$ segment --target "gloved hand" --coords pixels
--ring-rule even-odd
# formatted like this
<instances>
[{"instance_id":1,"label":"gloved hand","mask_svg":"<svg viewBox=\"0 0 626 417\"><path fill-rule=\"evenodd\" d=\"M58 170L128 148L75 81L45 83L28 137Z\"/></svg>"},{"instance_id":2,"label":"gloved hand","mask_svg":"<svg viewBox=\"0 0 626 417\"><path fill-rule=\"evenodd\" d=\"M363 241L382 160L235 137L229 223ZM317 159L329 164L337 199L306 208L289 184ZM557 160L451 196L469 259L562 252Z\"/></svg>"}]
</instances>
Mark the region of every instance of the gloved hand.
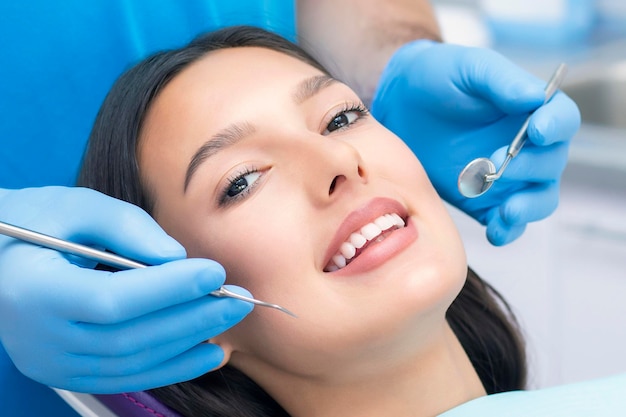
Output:
<instances>
[{"instance_id":1,"label":"gloved hand","mask_svg":"<svg viewBox=\"0 0 626 417\"><path fill-rule=\"evenodd\" d=\"M137 207L88 189L56 187L47 187L39 189L0 190L0 220L71 241L106 249L147 264L163 265L114 273L90 269L94 263L0 235L0 340L17 367L26 375L44 384L80 392L111 393L142 390L194 378L216 367L224 357L220 347L202 342L239 322L253 308L248 302L205 296L224 282L225 272L219 264L205 259L185 259L185 250L162 230L146 213ZM250 295L246 290L236 289L239 293Z\"/></svg>"},{"instance_id":2,"label":"gloved hand","mask_svg":"<svg viewBox=\"0 0 626 417\"><path fill-rule=\"evenodd\" d=\"M495 245L505 245L520 236L529 222L540 220L550 215L558 205L560 178L566 164L570 140L580 127L580 114L574 102L560 91L543 107L544 89L547 81L536 78L492 50L437 43L421 40L404 45L391 58L381 77L372 105L373 115L408 144L420 159L436 189L444 199L485 225L488 240ZM498 169L506 155L506 149L530 112L538 108L530 120L528 131L529 139L522 150L488 192L474 199L466 199L458 192L457 179L464 166L477 157L490 157Z\"/></svg>"}]
</instances>

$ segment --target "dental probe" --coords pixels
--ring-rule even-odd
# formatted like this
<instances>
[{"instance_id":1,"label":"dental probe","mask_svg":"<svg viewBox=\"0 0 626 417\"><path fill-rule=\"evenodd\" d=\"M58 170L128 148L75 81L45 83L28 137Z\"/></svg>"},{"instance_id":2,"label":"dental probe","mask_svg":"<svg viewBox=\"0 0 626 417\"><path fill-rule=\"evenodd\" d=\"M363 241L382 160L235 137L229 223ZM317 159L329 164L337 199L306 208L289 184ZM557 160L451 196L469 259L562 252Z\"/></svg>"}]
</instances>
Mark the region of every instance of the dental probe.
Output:
<instances>
[{"instance_id":1,"label":"dental probe","mask_svg":"<svg viewBox=\"0 0 626 417\"><path fill-rule=\"evenodd\" d=\"M506 157L502 164L496 173L486 176L485 181L492 182L498 180L502 175L512 158L516 157L526 142L527 138L527 130L532 114L527 117L527 118L515 137L510 144L508 148ZM565 76L567 71L567 66L565 63L561 63L550 78L544 90L545 94L544 104L548 102L557 91Z\"/></svg>"},{"instance_id":2,"label":"dental probe","mask_svg":"<svg viewBox=\"0 0 626 417\"><path fill-rule=\"evenodd\" d=\"M125 270L129 269L146 268L148 265L122 257L112 253L102 251L86 246L64 240L37 232L0 221L0 234L24 241L33 244L95 261L116 268ZM297 318L295 314L283 307L256 299L235 293L222 286L208 294L217 297L227 297L244 301L261 306L273 308Z\"/></svg>"}]
</instances>

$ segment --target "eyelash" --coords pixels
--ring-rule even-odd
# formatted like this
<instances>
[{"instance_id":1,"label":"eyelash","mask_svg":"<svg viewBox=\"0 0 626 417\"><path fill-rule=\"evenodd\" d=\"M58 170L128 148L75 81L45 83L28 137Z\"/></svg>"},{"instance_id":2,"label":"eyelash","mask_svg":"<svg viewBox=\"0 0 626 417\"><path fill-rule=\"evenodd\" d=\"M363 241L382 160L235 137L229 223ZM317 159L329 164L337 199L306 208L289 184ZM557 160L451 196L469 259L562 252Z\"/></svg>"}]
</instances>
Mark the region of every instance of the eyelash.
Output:
<instances>
[{"instance_id":1,"label":"eyelash","mask_svg":"<svg viewBox=\"0 0 626 417\"><path fill-rule=\"evenodd\" d=\"M230 177L227 181L227 183L221 193L219 199L218 204L220 207L224 207L230 204L232 204L247 196L256 186L258 182L258 178L254 183L250 184L241 192L234 196L228 196L228 193L232 186L238 181L249 175L262 172L259 169L247 167Z\"/></svg>"},{"instance_id":2,"label":"eyelash","mask_svg":"<svg viewBox=\"0 0 626 417\"><path fill-rule=\"evenodd\" d=\"M337 111L330 119L324 128L323 133L328 134L343 130L347 128L361 119L361 118L369 116L369 111L363 103L352 103L346 102L343 106L341 110ZM350 113L351 112L355 112L359 114L358 118L352 122L333 131L328 131L328 128L333 121L337 118L346 113Z\"/></svg>"}]
</instances>

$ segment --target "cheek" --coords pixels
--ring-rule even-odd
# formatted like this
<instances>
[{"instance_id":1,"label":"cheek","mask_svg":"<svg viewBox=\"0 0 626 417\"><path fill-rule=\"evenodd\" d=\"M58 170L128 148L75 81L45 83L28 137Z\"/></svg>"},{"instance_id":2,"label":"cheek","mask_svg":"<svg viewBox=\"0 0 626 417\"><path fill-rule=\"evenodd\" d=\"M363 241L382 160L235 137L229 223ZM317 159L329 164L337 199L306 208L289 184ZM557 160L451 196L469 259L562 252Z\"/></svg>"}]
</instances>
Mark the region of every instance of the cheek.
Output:
<instances>
[{"instance_id":1,"label":"cheek","mask_svg":"<svg viewBox=\"0 0 626 417\"><path fill-rule=\"evenodd\" d=\"M197 237L187 248L189 256L209 257L221 263L227 271L226 283L244 287L256 297L277 304L285 303L283 293L288 292L293 285L292 277L302 275L305 270L309 271L313 264L312 249L308 239L301 237L309 234L301 228L303 224L311 224L311 221L299 217L305 211L295 202L286 210L286 202L276 197L279 193L272 187L256 191L248 200L221 213L208 215L194 232ZM290 199L295 194L291 189Z\"/></svg>"},{"instance_id":2,"label":"cheek","mask_svg":"<svg viewBox=\"0 0 626 417\"><path fill-rule=\"evenodd\" d=\"M372 169L375 176L391 180L397 183L416 185L431 184L420 162L409 147L398 137L381 126L380 129L373 129L368 135L366 139L359 141L356 145L366 165Z\"/></svg>"}]
</instances>

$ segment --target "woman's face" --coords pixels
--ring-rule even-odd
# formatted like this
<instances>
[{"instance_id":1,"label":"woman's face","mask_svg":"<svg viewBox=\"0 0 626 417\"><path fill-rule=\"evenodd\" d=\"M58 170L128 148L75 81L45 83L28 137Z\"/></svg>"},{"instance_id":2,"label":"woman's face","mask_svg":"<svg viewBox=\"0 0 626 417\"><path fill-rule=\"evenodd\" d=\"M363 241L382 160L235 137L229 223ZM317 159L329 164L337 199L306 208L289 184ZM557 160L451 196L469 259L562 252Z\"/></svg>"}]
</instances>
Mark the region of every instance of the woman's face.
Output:
<instances>
[{"instance_id":1,"label":"woman's face","mask_svg":"<svg viewBox=\"0 0 626 417\"><path fill-rule=\"evenodd\" d=\"M142 176L156 200L155 217L165 230L185 246L189 256L215 259L227 269L227 283L243 286L258 298L284 306L299 316L295 319L273 309L257 308L240 324L215 340L232 352L231 362L258 380L280 374L310 378L354 373L389 365L433 342L445 326L444 313L462 286L466 272L465 255L457 231L415 156L402 141L370 117L352 90L297 59L268 49L247 47L214 51L185 69L166 86L151 108L142 131L139 159Z\"/></svg>"}]
</instances>

